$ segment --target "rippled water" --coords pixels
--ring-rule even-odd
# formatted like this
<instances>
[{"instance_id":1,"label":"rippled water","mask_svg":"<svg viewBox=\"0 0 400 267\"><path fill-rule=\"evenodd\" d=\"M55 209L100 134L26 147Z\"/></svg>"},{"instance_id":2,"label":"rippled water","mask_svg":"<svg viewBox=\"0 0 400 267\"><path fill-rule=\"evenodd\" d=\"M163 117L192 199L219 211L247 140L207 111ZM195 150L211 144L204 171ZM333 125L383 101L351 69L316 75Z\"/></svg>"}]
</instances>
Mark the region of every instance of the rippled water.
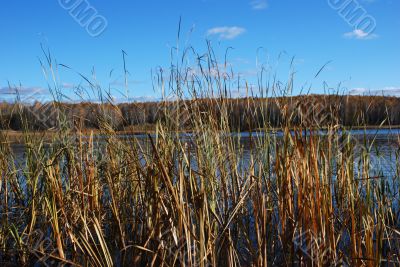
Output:
<instances>
[{"instance_id":1,"label":"rippled water","mask_svg":"<svg viewBox=\"0 0 400 267\"><path fill-rule=\"evenodd\" d=\"M398 188L399 178L399 174L400 130L373 129L367 130L356 130L349 132L351 138L349 139L351 143L355 148L354 162L355 174L360 169L358 156L363 148L368 147L371 169L370 177L383 177L392 185L391 188ZM231 134L228 136L233 136L236 141L236 147L242 151L237 154L240 163L238 167L244 170L249 167L249 162L252 157L263 157L263 142L267 141L266 135L258 133L241 133L239 134ZM23 164L26 150L24 145L20 144L14 144L13 148L16 160L19 164ZM282 140L283 133L278 131L268 135L268 138L276 138L276 141ZM321 131L317 133L303 132L303 135L307 136L316 134L322 138L330 133L325 131ZM148 140L148 135L141 135L133 137L146 144ZM182 134L180 138L189 143L193 136L190 134ZM105 137L96 137L96 141L99 145L104 144ZM133 136L124 135L119 138L127 140L132 139ZM195 169L197 164L190 166ZM259 149L252 149L257 146ZM274 160L272 151L272 160Z\"/></svg>"},{"instance_id":2,"label":"rippled water","mask_svg":"<svg viewBox=\"0 0 400 267\"><path fill-rule=\"evenodd\" d=\"M363 147L368 147L371 165L375 167L376 176L379 173L389 176L395 175L399 159L400 147L400 129L369 129L367 130L354 130L347 132L350 137L350 142L355 146L355 168L358 168L358 157L362 146ZM236 138L244 152L240 154L244 164L250 157L254 145L265 137L265 134L245 132L247 133L242 133L228 134ZM15 144L12 146L16 160L20 162L24 160L25 145L21 144ZM283 132L277 131L269 135L278 140L283 136ZM148 135L137 135L133 138L144 141L148 140ZM314 135L325 136L329 133L326 131L321 131L312 133ZM181 134L180 138L190 140L192 134ZM132 139L133 136L127 135L120 135L119 138L127 140ZM96 137L97 142L101 144L106 137ZM310 132L303 132L303 135L310 135Z\"/></svg>"}]
</instances>

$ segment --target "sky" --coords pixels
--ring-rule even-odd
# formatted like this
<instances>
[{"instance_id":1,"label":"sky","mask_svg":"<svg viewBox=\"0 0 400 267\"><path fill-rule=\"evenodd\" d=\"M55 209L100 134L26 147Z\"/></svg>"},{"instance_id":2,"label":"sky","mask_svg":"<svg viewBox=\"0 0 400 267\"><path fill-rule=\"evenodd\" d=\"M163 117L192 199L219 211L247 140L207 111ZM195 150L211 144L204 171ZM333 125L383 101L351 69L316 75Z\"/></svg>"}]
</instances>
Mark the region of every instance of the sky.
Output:
<instances>
[{"instance_id":1,"label":"sky","mask_svg":"<svg viewBox=\"0 0 400 267\"><path fill-rule=\"evenodd\" d=\"M169 69L172 48L192 46L200 55L206 51L206 42L210 41L220 62L224 62L225 52L229 47L228 62L235 72L254 85L261 65L267 66L270 73L275 74L285 84L292 68L295 72L293 94L298 94L310 89L312 93L325 93L327 88L338 88L352 94L372 92L400 93L400 31L400 0L315 0L301 1L293 0L148 0L144 1L126 0L105 1L99 0L44 0L38 1L16 0L4 0L0 9L0 102L15 98L14 87L18 87L22 96L33 94L45 100L50 97L47 87L51 79L44 73L40 62L46 62L46 54L42 51L50 52L58 83L67 99L76 100L75 92L78 85L86 86L81 74L89 77L94 73L99 84L104 88L110 88L115 98L133 100L155 99L160 96L160 91L153 90L152 75L159 67ZM128 90L124 89L124 64L122 50L125 54L125 68L128 72ZM87 18L81 11L89 7ZM177 38L180 19L180 38L178 43ZM323 70L315 77L324 65Z\"/></svg>"}]
</instances>

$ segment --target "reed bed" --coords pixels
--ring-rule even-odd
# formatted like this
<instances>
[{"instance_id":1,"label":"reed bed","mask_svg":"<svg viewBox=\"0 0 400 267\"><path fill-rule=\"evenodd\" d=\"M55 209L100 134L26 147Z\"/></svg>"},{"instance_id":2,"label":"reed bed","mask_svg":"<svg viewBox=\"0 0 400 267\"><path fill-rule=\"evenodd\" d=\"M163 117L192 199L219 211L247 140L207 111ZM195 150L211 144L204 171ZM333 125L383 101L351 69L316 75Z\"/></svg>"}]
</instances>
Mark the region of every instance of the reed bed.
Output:
<instances>
[{"instance_id":1,"label":"reed bed","mask_svg":"<svg viewBox=\"0 0 400 267\"><path fill-rule=\"evenodd\" d=\"M168 77L161 71L154 77L163 94L158 111L164 115L157 123L157 131L151 135L120 138L114 128L107 108L98 119L102 129L97 136L84 133L80 125L72 125L63 118L62 104L58 109L59 126L53 141L45 142L40 136L30 134L29 121L24 120L24 153L22 158L15 154L6 132L0 135L0 262L19 265L31 265L36 262L43 265L86 266L363 266L395 266L400 264L399 153L400 139L396 141L392 161L396 167L390 173L381 171L381 166L371 159L375 156L373 139L358 140L337 124L335 110L323 111L324 116L314 110L306 113L288 109L287 97L280 98L279 105L284 119L279 132L268 124L269 98L263 98L263 110L256 115L265 117L264 124L252 126L254 130L245 137L232 128L228 113L232 103L233 77L226 64L219 65L211 48L206 55L196 55L197 62L194 68L187 63L188 51L170 67ZM282 87L281 83L271 81L265 82L260 74L258 91L266 95L279 92L284 96L289 93L293 84L292 80ZM86 78L89 85L107 105L113 105L110 95L98 88L94 80ZM248 97L248 110L239 121L250 125L256 113L252 108L253 97ZM51 89L55 97L54 105L61 103L60 92L55 84ZM48 56L46 71L50 74L54 64ZM297 124L293 124L295 111Z\"/></svg>"}]
</instances>

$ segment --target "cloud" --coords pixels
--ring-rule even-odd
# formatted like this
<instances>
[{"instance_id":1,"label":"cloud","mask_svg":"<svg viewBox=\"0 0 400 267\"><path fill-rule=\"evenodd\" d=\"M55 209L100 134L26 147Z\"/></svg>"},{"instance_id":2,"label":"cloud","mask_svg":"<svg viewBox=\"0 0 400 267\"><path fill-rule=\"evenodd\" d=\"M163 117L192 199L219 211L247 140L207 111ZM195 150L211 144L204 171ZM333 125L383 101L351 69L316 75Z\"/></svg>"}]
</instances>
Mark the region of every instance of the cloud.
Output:
<instances>
[{"instance_id":1,"label":"cloud","mask_svg":"<svg viewBox=\"0 0 400 267\"><path fill-rule=\"evenodd\" d=\"M76 87L73 83L69 83L65 82L61 84L61 87L67 89L74 89Z\"/></svg>"},{"instance_id":2,"label":"cloud","mask_svg":"<svg viewBox=\"0 0 400 267\"><path fill-rule=\"evenodd\" d=\"M45 102L50 99L49 91L47 89L40 87L0 87L0 100L7 101L13 101L17 100L17 96L19 96L18 98L21 102L25 103L29 103L37 101L41 102Z\"/></svg>"},{"instance_id":3,"label":"cloud","mask_svg":"<svg viewBox=\"0 0 400 267\"><path fill-rule=\"evenodd\" d=\"M109 84L112 86L124 87L126 85L124 80L118 80L118 79L113 81ZM139 85L146 84L146 81L138 80L129 80L128 83L128 85Z\"/></svg>"},{"instance_id":4,"label":"cloud","mask_svg":"<svg viewBox=\"0 0 400 267\"><path fill-rule=\"evenodd\" d=\"M254 0L250 2L252 9L257 10L262 10L268 8L268 4L267 0Z\"/></svg>"},{"instance_id":5,"label":"cloud","mask_svg":"<svg viewBox=\"0 0 400 267\"><path fill-rule=\"evenodd\" d=\"M246 31L246 29L239 27L233 26L235 27L230 27L224 26L226 27L218 27L212 28L207 31L207 36L210 36L217 35L219 39L230 40L235 38L242 34Z\"/></svg>"},{"instance_id":6,"label":"cloud","mask_svg":"<svg viewBox=\"0 0 400 267\"><path fill-rule=\"evenodd\" d=\"M133 103L131 102L137 103L156 102L160 101L161 99L158 97L152 95L138 96L129 97L129 98L112 95L110 100L115 104L126 103ZM92 102L100 103L102 102L98 99L96 98L89 100Z\"/></svg>"},{"instance_id":7,"label":"cloud","mask_svg":"<svg viewBox=\"0 0 400 267\"><path fill-rule=\"evenodd\" d=\"M364 95L383 96L393 96L400 97L400 87L396 87L393 86L389 87L385 87L381 89L375 89L373 90L365 88L355 88L350 91L349 92L350 95Z\"/></svg>"},{"instance_id":8,"label":"cloud","mask_svg":"<svg viewBox=\"0 0 400 267\"><path fill-rule=\"evenodd\" d=\"M359 29L355 29L354 31L346 33L343 36L346 38L351 39L366 40L375 39L379 37L377 34L364 32L363 30Z\"/></svg>"},{"instance_id":9,"label":"cloud","mask_svg":"<svg viewBox=\"0 0 400 267\"><path fill-rule=\"evenodd\" d=\"M141 102L139 103L148 102L156 102L160 101L160 98L155 96L149 95L145 96L141 96L131 97L129 99L130 102Z\"/></svg>"},{"instance_id":10,"label":"cloud","mask_svg":"<svg viewBox=\"0 0 400 267\"><path fill-rule=\"evenodd\" d=\"M46 90L44 88L38 87L3 87L1 88L0 89L0 95L17 95L17 91L20 96L28 96L33 95L42 94L46 93Z\"/></svg>"}]
</instances>

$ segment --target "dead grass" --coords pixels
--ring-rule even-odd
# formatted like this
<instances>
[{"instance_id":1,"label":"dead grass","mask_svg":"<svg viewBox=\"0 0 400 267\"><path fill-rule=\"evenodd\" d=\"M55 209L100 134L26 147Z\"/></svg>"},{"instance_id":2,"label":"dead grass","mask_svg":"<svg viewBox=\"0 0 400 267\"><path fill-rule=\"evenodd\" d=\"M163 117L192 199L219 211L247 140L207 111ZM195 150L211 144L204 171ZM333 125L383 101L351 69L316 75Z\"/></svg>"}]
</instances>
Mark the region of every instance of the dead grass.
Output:
<instances>
[{"instance_id":1,"label":"dead grass","mask_svg":"<svg viewBox=\"0 0 400 267\"><path fill-rule=\"evenodd\" d=\"M293 127L285 103L279 103L285 119L282 123L283 136L277 137L267 122L253 130L257 133L246 140L228 133L235 132L228 120L226 95L227 79L219 71L213 53L207 53L201 73L194 77L186 75L190 70L183 65L172 70L169 89L179 96L186 89L194 101L176 101L175 108L164 108L164 119L157 123L155 134L144 139L135 137L122 140L108 122L106 113L100 118L101 130L91 134L69 128L61 116L59 129L50 135L52 141L45 145L45 137L48 133L32 134L26 121L26 131L18 135L25 145L24 159L17 158L10 143L13 133L0 132L0 246L2 261L13 251L13 261L28 265L38 260L50 264L62 263L80 266L260 266L276 265L323 266L332 265L373 266L399 264L399 157L392 158L398 168L392 174L372 175L373 171L380 167L371 164L371 142L367 139L358 143L347 133L339 132L333 116L326 136L314 135L314 131L306 133L310 128L319 129L319 124L308 125L306 121L299 127ZM199 112L200 108L195 98L210 95L209 103L219 108ZM194 131L189 135L181 135L188 122ZM243 121L252 120L250 109ZM165 80L158 79L161 87L166 84ZM188 112L190 121L182 123ZM264 109L271 103L265 98ZM274 86L259 89L271 91ZM96 140L95 135L102 135L102 140Z\"/></svg>"}]
</instances>

